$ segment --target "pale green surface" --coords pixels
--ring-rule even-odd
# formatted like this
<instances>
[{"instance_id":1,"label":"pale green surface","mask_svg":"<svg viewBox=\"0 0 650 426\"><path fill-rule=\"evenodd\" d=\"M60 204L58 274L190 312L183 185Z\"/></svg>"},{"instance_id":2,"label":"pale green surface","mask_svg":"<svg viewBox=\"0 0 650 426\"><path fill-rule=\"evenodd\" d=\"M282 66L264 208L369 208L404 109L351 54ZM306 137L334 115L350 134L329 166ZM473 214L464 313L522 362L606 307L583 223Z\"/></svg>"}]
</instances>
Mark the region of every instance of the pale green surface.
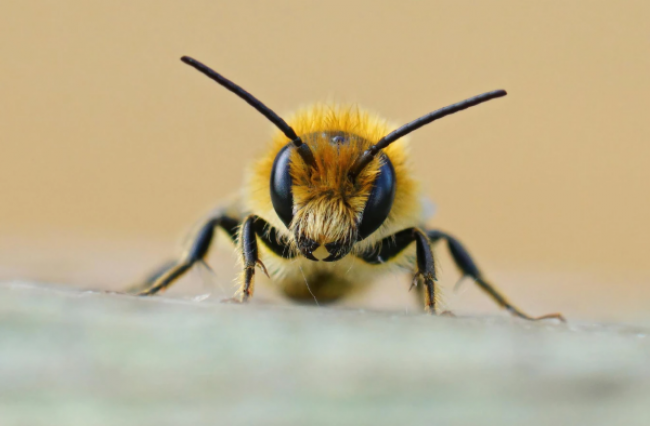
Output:
<instances>
[{"instance_id":1,"label":"pale green surface","mask_svg":"<svg viewBox=\"0 0 650 426\"><path fill-rule=\"evenodd\" d=\"M646 425L650 423L650 332L642 327L522 322L501 317L445 318L411 314L286 306L221 304L210 300L201 303L176 299L154 298L147 299L20 283L0 284L0 425L239 425L260 424L283 425L392 425L397 424L482 425Z\"/></svg>"}]
</instances>

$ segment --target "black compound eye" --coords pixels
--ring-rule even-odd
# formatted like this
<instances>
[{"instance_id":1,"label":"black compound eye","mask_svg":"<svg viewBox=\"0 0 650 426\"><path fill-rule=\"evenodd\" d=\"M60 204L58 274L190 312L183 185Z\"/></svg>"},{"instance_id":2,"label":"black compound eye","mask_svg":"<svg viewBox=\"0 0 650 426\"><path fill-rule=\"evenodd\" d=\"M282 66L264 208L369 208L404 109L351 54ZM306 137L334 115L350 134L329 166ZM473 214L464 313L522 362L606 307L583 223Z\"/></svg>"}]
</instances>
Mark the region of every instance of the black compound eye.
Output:
<instances>
[{"instance_id":1,"label":"black compound eye","mask_svg":"<svg viewBox=\"0 0 650 426\"><path fill-rule=\"evenodd\" d=\"M274 209L279 217L288 228L293 218L293 199L291 190L292 184L292 179L290 175L290 157L292 144L289 144L281 149L275 158L271 173L270 186L271 198Z\"/></svg>"},{"instance_id":2,"label":"black compound eye","mask_svg":"<svg viewBox=\"0 0 650 426\"><path fill-rule=\"evenodd\" d=\"M372 190L366 204L358 230L359 232L359 240L363 240L379 228L387 218L391 210L395 195L395 172L391 162L386 156L384 156L382 165L376 179Z\"/></svg>"}]
</instances>

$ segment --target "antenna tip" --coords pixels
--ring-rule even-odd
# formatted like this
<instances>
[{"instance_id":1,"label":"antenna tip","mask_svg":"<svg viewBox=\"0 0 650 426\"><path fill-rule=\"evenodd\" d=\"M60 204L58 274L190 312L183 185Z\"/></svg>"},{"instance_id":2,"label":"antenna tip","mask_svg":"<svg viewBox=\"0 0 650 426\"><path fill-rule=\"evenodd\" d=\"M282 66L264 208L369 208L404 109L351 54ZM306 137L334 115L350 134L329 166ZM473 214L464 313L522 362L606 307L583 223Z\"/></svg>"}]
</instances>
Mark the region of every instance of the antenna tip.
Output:
<instances>
[{"instance_id":1,"label":"antenna tip","mask_svg":"<svg viewBox=\"0 0 650 426\"><path fill-rule=\"evenodd\" d=\"M187 64L191 64L197 62L194 59L188 56L183 56L179 59L183 62Z\"/></svg>"}]
</instances>

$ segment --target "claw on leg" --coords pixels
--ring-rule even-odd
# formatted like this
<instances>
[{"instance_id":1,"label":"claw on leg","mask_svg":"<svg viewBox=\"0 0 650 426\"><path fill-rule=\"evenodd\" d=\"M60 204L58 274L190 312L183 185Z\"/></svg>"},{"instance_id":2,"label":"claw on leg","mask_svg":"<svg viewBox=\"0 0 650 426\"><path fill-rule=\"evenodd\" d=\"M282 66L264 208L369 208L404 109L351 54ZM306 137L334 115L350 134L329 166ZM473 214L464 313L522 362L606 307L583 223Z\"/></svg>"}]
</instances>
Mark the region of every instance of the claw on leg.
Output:
<instances>
[{"instance_id":1,"label":"claw on leg","mask_svg":"<svg viewBox=\"0 0 650 426\"><path fill-rule=\"evenodd\" d=\"M409 292L418 287L418 280L420 275L419 273L416 273L414 276L410 286L409 287Z\"/></svg>"},{"instance_id":2,"label":"claw on leg","mask_svg":"<svg viewBox=\"0 0 650 426\"><path fill-rule=\"evenodd\" d=\"M270 276L266 267L262 261L258 258L256 261L257 266L261 268L266 276L269 278L270 278Z\"/></svg>"}]
</instances>

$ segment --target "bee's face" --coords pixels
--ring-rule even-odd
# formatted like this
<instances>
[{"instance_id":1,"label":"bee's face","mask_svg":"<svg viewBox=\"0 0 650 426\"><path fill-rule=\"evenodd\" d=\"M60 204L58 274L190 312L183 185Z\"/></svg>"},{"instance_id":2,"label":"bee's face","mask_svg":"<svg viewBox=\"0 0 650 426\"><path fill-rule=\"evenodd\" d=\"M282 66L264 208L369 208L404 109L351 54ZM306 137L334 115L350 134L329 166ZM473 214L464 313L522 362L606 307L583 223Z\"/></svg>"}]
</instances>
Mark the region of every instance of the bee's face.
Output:
<instances>
[{"instance_id":1,"label":"bee's face","mask_svg":"<svg viewBox=\"0 0 650 426\"><path fill-rule=\"evenodd\" d=\"M304 163L290 143L277 154L273 165L270 184L273 207L280 218L292 232L302 255L311 260L336 261L348 254L355 243L367 237L379 228L389 215L395 195L395 172L387 156L379 156L353 181L348 175L351 165L372 144L356 135L340 132L320 132L300 136L304 143L308 144L315 157L315 166L311 167Z\"/></svg>"}]
</instances>

